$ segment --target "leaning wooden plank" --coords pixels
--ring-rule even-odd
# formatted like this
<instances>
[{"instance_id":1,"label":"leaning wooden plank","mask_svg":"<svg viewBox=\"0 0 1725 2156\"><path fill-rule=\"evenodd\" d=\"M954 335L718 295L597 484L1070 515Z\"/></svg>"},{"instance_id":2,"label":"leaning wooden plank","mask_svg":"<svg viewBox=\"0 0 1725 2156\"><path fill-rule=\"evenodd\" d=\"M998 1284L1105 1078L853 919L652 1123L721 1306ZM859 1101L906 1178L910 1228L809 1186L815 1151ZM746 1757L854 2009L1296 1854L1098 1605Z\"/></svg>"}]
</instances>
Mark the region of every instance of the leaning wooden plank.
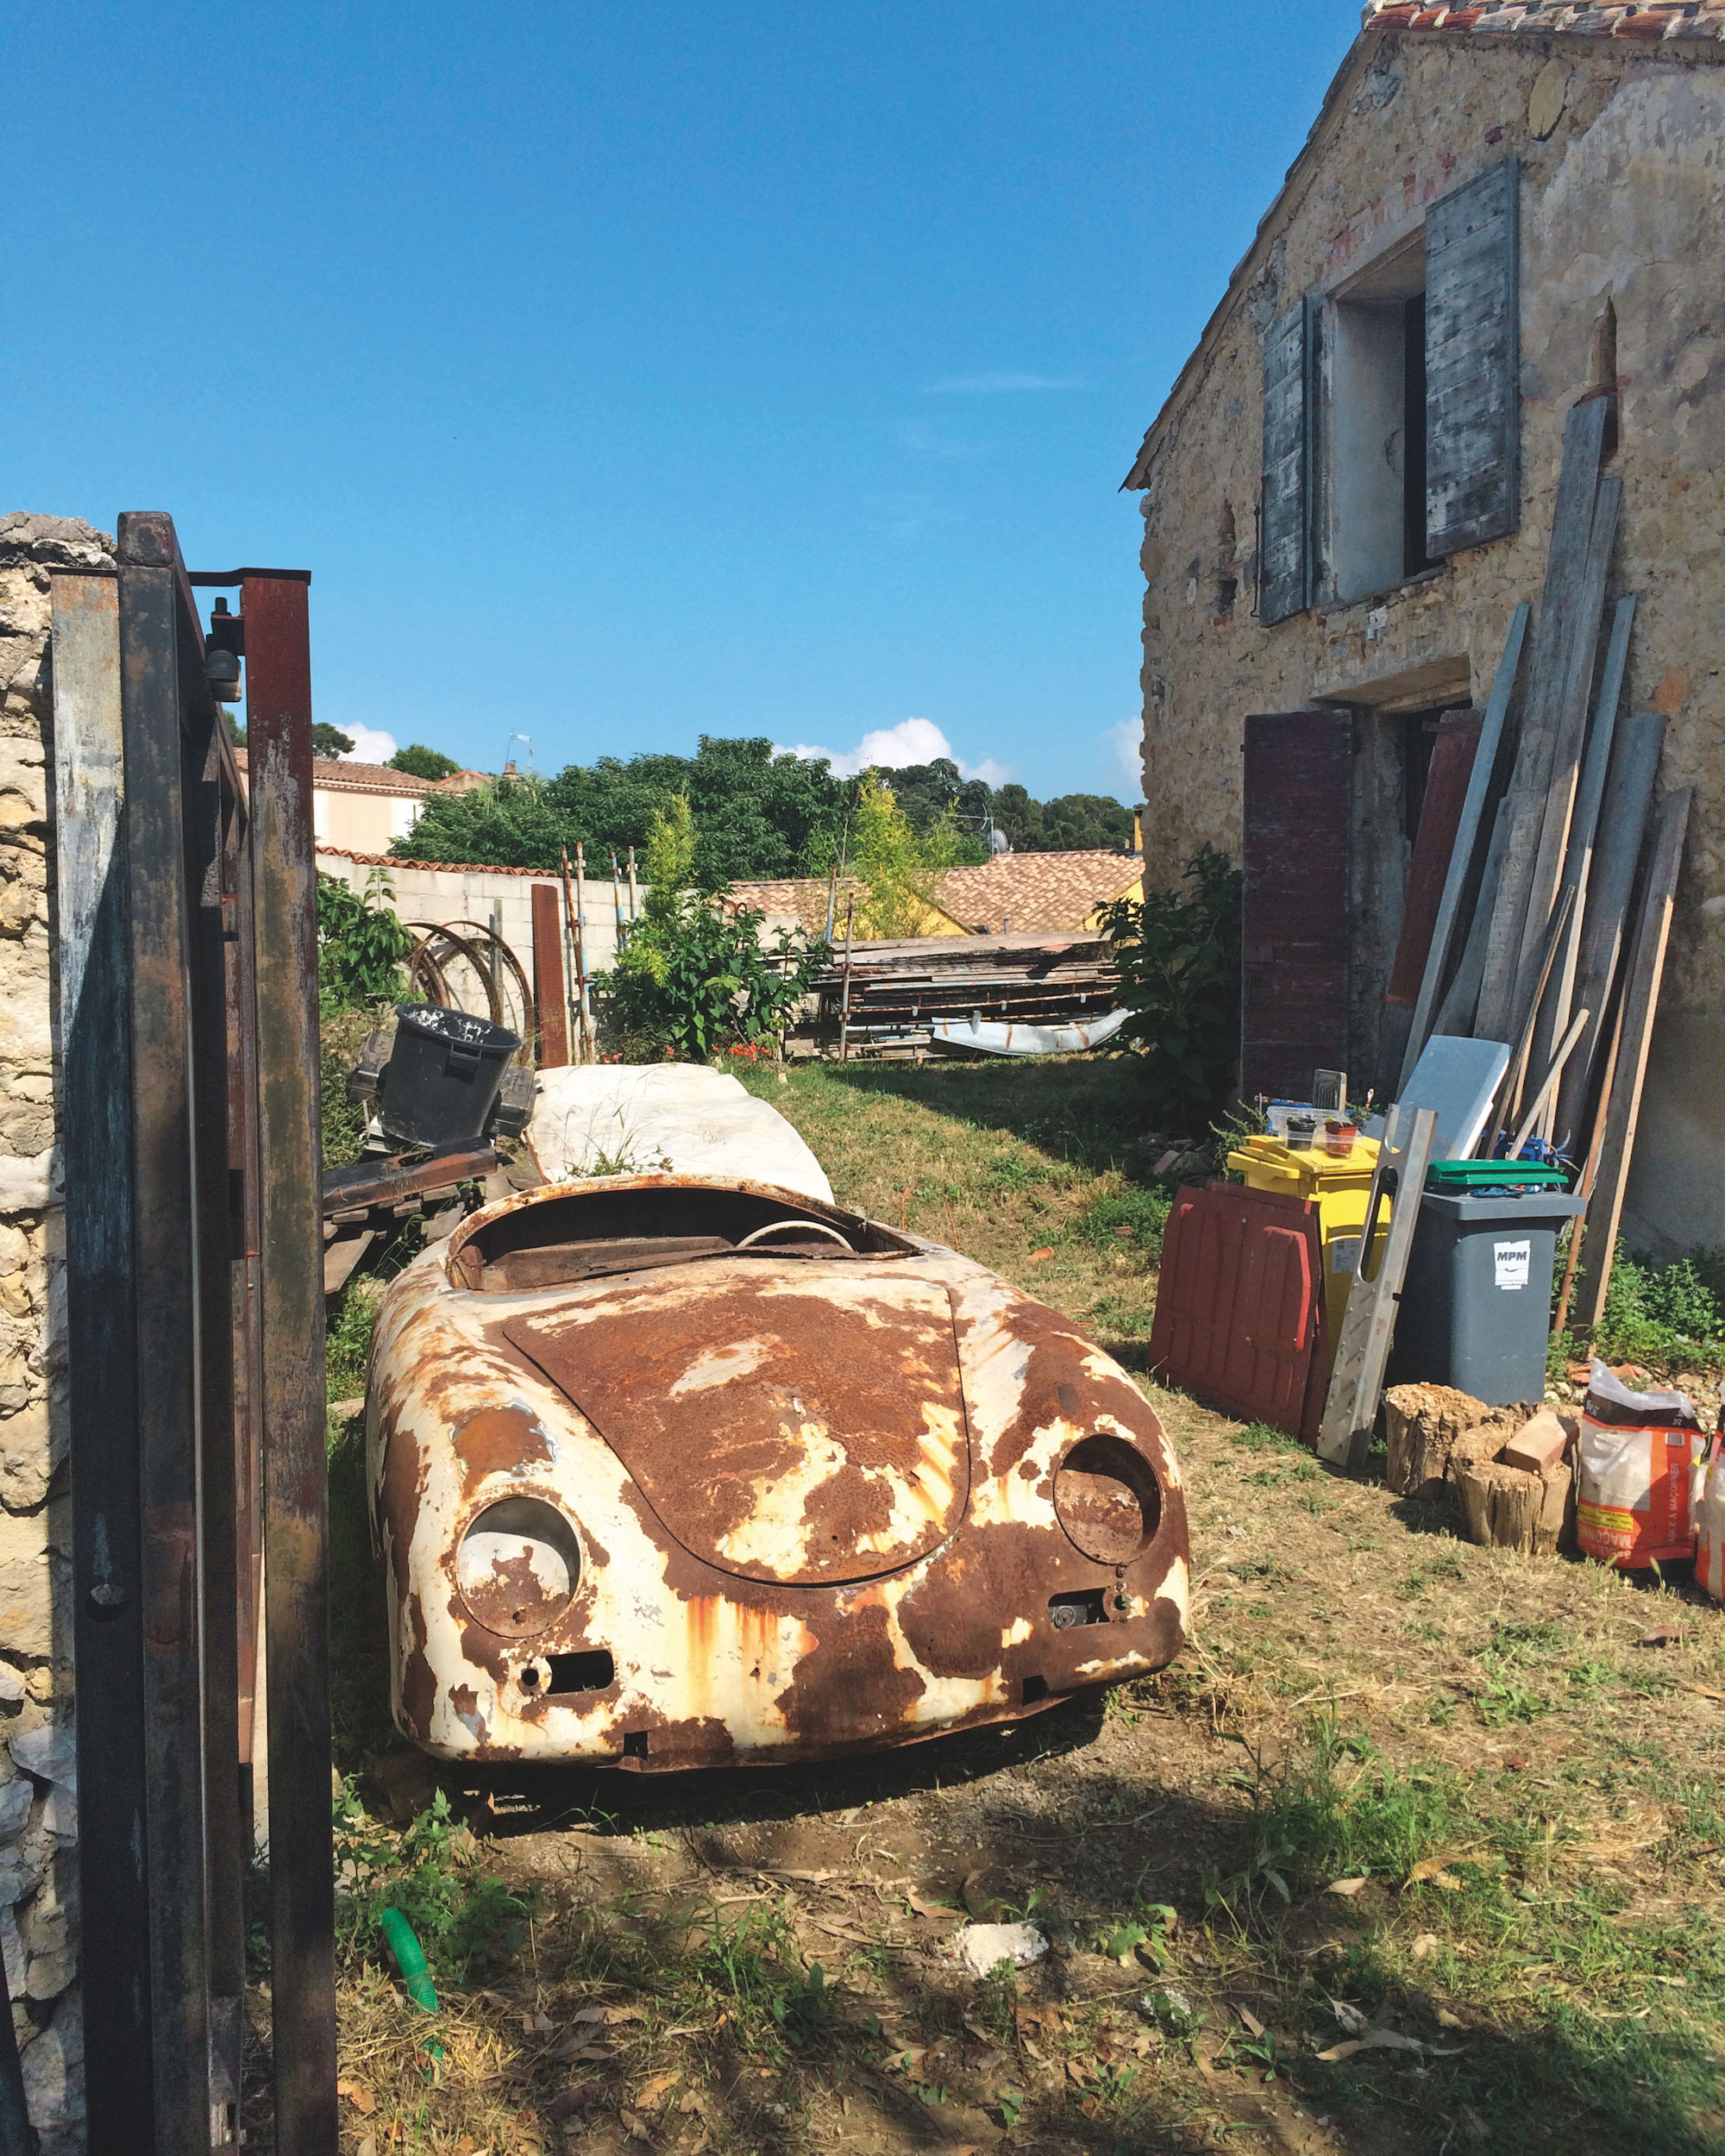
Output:
<instances>
[{"instance_id":1,"label":"leaning wooden plank","mask_svg":"<svg viewBox=\"0 0 1725 2156\"><path fill-rule=\"evenodd\" d=\"M1607 399L1595 398L1572 406L1566 419L1562 466L1554 510L1546 580L1538 618L1515 771L1508 796L1509 824L1478 1004L1477 1029L1483 1037L1508 1037L1534 868L1537 858L1556 740L1556 716L1574 606L1584 571L1593 521Z\"/></svg>"},{"instance_id":2,"label":"leaning wooden plank","mask_svg":"<svg viewBox=\"0 0 1725 2156\"><path fill-rule=\"evenodd\" d=\"M1591 1328L1603 1318L1634 1144L1692 793L1685 787L1668 797L1659 808L1630 964L1625 981L1622 1041L1606 1115L1598 1177L1588 1213L1590 1261L1577 1314L1580 1323Z\"/></svg>"},{"instance_id":3,"label":"leaning wooden plank","mask_svg":"<svg viewBox=\"0 0 1725 2156\"><path fill-rule=\"evenodd\" d=\"M1618 732L1605 789L1606 809L1592 859L1574 997L1594 1014L1560 1081L1554 1130L1565 1145L1580 1137L1590 1102L1599 1084L1605 1017L1624 942L1635 876L1666 729L1666 718L1657 713L1638 713Z\"/></svg>"},{"instance_id":4,"label":"leaning wooden plank","mask_svg":"<svg viewBox=\"0 0 1725 2156\"><path fill-rule=\"evenodd\" d=\"M1471 1036L1509 828L1509 805L1507 798L1499 801L1495 814L1492 832L1465 944L1451 985L1430 1028L1431 1035L1464 1037Z\"/></svg>"},{"instance_id":5,"label":"leaning wooden plank","mask_svg":"<svg viewBox=\"0 0 1725 2156\"><path fill-rule=\"evenodd\" d=\"M1629 593L1618 601L1578 787L1564 867L1564 885L1577 891L1576 903L1565 932L1534 1037L1534 1066L1546 1068L1552 1060L1554 1041L1567 1031L1572 1009L1598 818L1613 746L1637 597ZM1544 1135L1551 1138L1557 1108L1553 1095Z\"/></svg>"},{"instance_id":6,"label":"leaning wooden plank","mask_svg":"<svg viewBox=\"0 0 1725 2156\"><path fill-rule=\"evenodd\" d=\"M1622 999L1618 999L1603 1068L1603 1081L1605 1100L1595 1120L1584 1163L1574 1191L1585 1206L1590 1204L1596 1180L1606 1119L1605 1111L1622 1038ZM1580 1256L1584 1247L1586 1223L1584 1214L1571 1222L1569 1245L1559 1293L1551 1326L1554 1334L1566 1330Z\"/></svg>"},{"instance_id":7,"label":"leaning wooden plank","mask_svg":"<svg viewBox=\"0 0 1725 2156\"><path fill-rule=\"evenodd\" d=\"M1513 1044L1507 1071L1481 1136L1482 1157L1489 1157L1496 1144L1500 1128L1518 1112L1532 1045L1533 1031L1540 1001L1573 906L1574 892L1565 891L1546 935L1540 968L1529 1006Z\"/></svg>"},{"instance_id":8,"label":"leaning wooden plank","mask_svg":"<svg viewBox=\"0 0 1725 2156\"><path fill-rule=\"evenodd\" d=\"M1436 1111L1415 1108L1405 1122L1402 1110L1392 1107L1386 1123L1355 1269L1339 1338L1316 1451L1328 1463L1346 1468L1360 1464L1369 1444L1392 1340L1397 1307L1421 1210L1421 1198L1437 1131ZM1377 1243L1377 1219L1385 1195L1394 1201L1374 1276L1364 1276Z\"/></svg>"},{"instance_id":9,"label":"leaning wooden plank","mask_svg":"<svg viewBox=\"0 0 1725 2156\"><path fill-rule=\"evenodd\" d=\"M1580 586L1575 599L1565 652L1564 672L1554 711L1555 736L1539 843L1531 875L1516 981L1518 993L1526 995L1539 964L1541 937L1561 887L1595 670L1606 585L1622 497L1622 481L1614 474L1600 480Z\"/></svg>"},{"instance_id":10,"label":"leaning wooden plank","mask_svg":"<svg viewBox=\"0 0 1725 2156\"><path fill-rule=\"evenodd\" d=\"M1398 1094L1405 1086L1429 1034L1434 1030L1431 1018L1447 967L1464 892L1471 863L1526 636L1529 610L1524 601L1515 609L1486 708L1454 841L1396 1090ZM1490 901L1483 881L1477 904L1490 912Z\"/></svg>"},{"instance_id":11,"label":"leaning wooden plank","mask_svg":"<svg viewBox=\"0 0 1725 2156\"><path fill-rule=\"evenodd\" d=\"M1386 1100L1400 1097L1399 1079L1415 1004L1421 991L1442 897L1456 854L1459 830L1483 730L1483 715L1471 711L1455 711L1444 713L1437 728L1415 837L1405 881L1400 932L1384 996L1377 1090Z\"/></svg>"}]
</instances>

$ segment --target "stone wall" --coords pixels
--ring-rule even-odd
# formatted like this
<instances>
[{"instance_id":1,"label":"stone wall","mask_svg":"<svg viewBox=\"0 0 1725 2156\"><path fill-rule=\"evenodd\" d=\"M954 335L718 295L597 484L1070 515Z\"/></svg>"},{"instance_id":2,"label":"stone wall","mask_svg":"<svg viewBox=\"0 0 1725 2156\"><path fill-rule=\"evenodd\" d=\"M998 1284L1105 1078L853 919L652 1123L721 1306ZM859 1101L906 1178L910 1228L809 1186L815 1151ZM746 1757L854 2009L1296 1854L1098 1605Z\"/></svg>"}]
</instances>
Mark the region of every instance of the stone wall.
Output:
<instances>
[{"instance_id":1,"label":"stone wall","mask_svg":"<svg viewBox=\"0 0 1725 2156\"><path fill-rule=\"evenodd\" d=\"M31 2111L50 2156L83 2145L82 2028L77 1984L77 1831L72 1667L62 1218L56 1183L48 757L51 747L49 573L54 567L103 565L114 542L78 521L16 514L0 517L0 1940Z\"/></svg>"},{"instance_id":2,"label":"stone wall","mask_svg":"<svg viewBox=\"0 0 1725 2156\"><path fill-rule=\"evenodd\" d=\"M1422 37L1418 33L1363 40L1151 434L1145 497L1145 853L1150 862L1183 862L1203 840L1239 851L1243 718L1334 699L1357 707L1361 800L1374 799L1380 839L1386 708L1484 700L1515 603L1540 594L1566 409L1597 379L1604 304L1615 310L1622 442L1608 466L1626 485L1610 589L1640 592L1625 708L1659 709L1671 718L1661 785L1695 787L1695 805L1625 1230L1666 1249L1725 1238L1725 335L1719 272L1725 242L1725 71L1704 55L1584 37ZM1368 600L1324 605L1266 629L1254 617L1255 512L1260 494L1264 328L1302 291L1329 290L1417 229L1430 202L1512 153L1521 158L1522 497L1520 530ZM1367 1007L1374 1007L1399 914L1400 840L1373 844L1381 876L1356 906Z\"/></svg>"}]
</instances>

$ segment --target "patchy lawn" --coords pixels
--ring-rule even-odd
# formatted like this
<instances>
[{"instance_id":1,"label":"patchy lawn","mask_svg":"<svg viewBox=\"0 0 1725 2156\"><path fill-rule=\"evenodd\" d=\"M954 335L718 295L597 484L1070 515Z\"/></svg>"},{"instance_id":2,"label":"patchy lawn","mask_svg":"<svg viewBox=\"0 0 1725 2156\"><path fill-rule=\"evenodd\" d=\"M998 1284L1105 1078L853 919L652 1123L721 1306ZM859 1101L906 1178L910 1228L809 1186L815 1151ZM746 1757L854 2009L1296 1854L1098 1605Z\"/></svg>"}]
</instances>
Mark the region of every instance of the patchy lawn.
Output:
<instances>
[{"instance_id":1,"label":"patchy lawn","mask_svg":"<svg viewBox=\"0 0 1725 2156\"><path fill-rule=\"evenodd\" d=\"M1683 2152L1725 2149L1720 2029L1725 1999L1725 1808L1715 1764L1725 1694L1725 1627L1711 1605L1572 1563L1472 1549L1452 1514L1332 1474L1287 1440L1150 1388L1181 1451L1194 1541L1195 1645L1162 1677L997 1732L801 1769L650 1778L589 1773L445 1786L390 1733L380 1709L381 1601L366 1556L354 1432L337 1433L336 1466L338 1749L354 1789L342 1821L345 2149L856 2152L985 2149L1117 2156L1131 2151ZM844 1202L956 1244L1076 1317L1141 1372L1163 1213L1123 1065L1086 1060L1028 1066L823 1066L749 1080L805 1132ZM1044 1962L976 1984L942 1959L940 1940L969 1915L1028 1914L1055 1942ZM382 1898L406 1907L430 1952L442 2003L434 2017L407 2006L376 1931Z\"/></svg>"}]
</instances>

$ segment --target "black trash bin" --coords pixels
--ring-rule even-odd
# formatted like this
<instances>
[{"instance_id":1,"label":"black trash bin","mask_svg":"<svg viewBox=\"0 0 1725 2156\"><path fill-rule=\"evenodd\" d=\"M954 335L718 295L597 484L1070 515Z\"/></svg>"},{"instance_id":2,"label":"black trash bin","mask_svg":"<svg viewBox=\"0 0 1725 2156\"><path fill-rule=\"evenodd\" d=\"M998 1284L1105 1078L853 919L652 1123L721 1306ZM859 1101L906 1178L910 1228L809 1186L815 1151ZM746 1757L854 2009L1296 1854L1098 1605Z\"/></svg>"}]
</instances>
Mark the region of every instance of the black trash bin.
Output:
<instances>
[{"instance_id":1,"label":"black trash bin","mask_svg":"<svg viewBox=\"0 0 1725 2156\"><path fill-rule=\"evenodd\" d=\"M1493 1406L1539 1401L1544 1397L1556 1239L1562 1225L1584 1211L1583 1200L1566 1194L1547 1169L1530 1187L1478 1188L1493 1173L1506 1185L1516 1175L1516 1163L1435 1163L1426 1191L1399 1303L1388 1382L1448 1384Z\"/></svg>"},{"instance_id":2,"label":"black trash bin","mask_svg":"<svg viewBox=\"0 0 1725 2156\"><path fill-rule=\"evenodd\" d=\"M397 1006L398 1024L388 1063L381 1079L380 1118L388 1138L416 1145L435 1146L480 1137L492 1110L507 1061L523 1044L505 1026L460 1012L423 1003Z\"/></svg>"}]
</instances>

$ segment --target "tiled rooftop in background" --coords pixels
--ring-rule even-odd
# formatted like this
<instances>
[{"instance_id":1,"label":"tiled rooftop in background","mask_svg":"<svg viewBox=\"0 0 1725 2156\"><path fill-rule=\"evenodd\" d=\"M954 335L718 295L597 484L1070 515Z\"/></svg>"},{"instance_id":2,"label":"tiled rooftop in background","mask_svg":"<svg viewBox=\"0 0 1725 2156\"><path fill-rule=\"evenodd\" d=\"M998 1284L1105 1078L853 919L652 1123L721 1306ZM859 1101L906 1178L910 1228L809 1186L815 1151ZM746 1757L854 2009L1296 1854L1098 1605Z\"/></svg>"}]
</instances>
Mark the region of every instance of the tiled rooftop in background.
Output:
<instances>
[{"instance_id":1,"label":"tiled rooftop in background","mask_svg":"<svg viewBox=\"0 0 1725 2156\"><path fill-rule=\"evenodd\" d=\"M1403 0L1369 0L1363 10L1363 28L1474 34L1566 34L1643 40L1725 41L1725 0L1668 0L1665 5L1584 5L1562 3L1562 0L1497 0L1496 4L1430 7L1405 4Z\"/></svg>"}]
</instances>

